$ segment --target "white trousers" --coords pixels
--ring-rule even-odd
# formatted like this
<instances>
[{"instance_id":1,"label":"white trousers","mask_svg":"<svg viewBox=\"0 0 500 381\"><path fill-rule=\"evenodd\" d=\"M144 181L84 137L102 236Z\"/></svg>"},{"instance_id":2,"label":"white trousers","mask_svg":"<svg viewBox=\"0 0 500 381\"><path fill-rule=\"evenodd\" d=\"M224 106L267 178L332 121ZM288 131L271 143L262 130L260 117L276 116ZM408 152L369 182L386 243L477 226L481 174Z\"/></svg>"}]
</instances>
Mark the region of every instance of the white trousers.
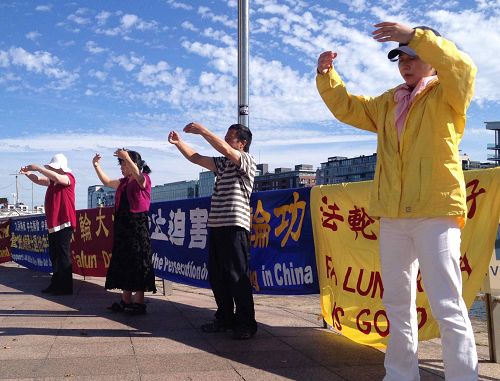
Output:
<instances>
[{"instance_id":1,"label":"white trousers","mask_svg":"<svg viewBox=\"0 0 500 381\"><path fill-rule=\"evenodd\" d=\"M420 266L424 289L428 297L432 313L440 328L445 375L446 381L469 381L478 379L478 363L474 337L466 306L461 295L462 289L462 282L460 266L460 251L461 233L454 218L422 218L402 219L380 218L380 251L382 278L384 286L383 301L390 324L390 335L384 362L386 373L384 381L416 381L420 380L418 364L418 327L416 306L417 274Z\"/></svg>"}]
</instances>

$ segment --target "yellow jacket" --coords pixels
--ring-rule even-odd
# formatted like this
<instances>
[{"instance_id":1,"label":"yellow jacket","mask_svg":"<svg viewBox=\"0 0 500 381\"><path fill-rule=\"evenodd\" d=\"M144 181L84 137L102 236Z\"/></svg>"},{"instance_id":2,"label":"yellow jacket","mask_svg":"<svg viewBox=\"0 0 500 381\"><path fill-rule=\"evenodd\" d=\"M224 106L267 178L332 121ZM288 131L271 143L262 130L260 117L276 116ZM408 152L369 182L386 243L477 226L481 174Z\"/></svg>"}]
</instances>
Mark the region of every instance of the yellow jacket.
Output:
<instances>
[{"instance_id":1,"label":"yellow jacket","mask_svg":"<svg viewBox=\"0 0 500 381\"><path fill-rule=\"evenodd\" d=\"M448 216L466 217L466 196L464 179L458 149L466 124L466 112L473 95L476 66L466 54L459 51L453 43L441 37L437 37L429 30L416 29L415 34L409 44L422 60L430 64L437 70L438 80L431 83L413 100L399 143L394 118L395 111L394 88L376 97L356 96L348 93L343 82L334 69L325 74L318 74L316 80L318 91L329 109L339 121L361 129L377 133L377 166L371 192L369 214L375 217L408 218Z\"/></svg>"}]
</instances>

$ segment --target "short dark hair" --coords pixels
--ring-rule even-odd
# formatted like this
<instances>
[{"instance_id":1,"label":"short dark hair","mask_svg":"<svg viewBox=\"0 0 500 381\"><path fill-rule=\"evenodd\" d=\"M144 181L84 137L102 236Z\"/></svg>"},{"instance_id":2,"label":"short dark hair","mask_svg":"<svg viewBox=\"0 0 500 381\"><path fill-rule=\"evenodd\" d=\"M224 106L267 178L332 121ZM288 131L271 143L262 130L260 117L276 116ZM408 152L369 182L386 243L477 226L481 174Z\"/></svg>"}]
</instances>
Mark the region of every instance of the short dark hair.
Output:
<instances>
[{"instance_id":1,"label":"short dark hair","mask_svg":"<svg viewBox=\"0 0 500 381\"><path fill-rule=\"evenodd\" d=\"M147 174L151 173L151 169L149 167L141 157L141 156L138 152L130 150L126 150L129 155L129 156L134 163L138 166L140 172L146 173ZM122 159L118 158L118 162L121 163Z\"/></svg>"},{"instance_id":2,"label":"short dark hair","mask_svg":"<svg viewBox=\"0 0 500 381\"><path fill-rule=\"evenodd\" d=\"M244 152L249 152L249 150L252 140L252 133L249 128L241 124L234 124L229 127L229 130L233 130L236 132L236 136L239 141L246 141L246 143L244 147Z\"/></svg>"}]
</instances>

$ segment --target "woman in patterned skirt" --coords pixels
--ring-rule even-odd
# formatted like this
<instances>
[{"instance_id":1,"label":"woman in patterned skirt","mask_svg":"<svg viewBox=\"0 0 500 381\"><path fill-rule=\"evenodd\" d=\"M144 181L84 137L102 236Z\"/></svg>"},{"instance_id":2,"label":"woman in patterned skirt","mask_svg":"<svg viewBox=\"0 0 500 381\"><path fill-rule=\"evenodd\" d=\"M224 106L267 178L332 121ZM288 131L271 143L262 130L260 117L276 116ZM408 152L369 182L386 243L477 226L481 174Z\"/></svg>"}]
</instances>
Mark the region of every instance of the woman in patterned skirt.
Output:
<instances>
[{"instance_id":1,"label":"woman in patterned skirt","mask_svg":"<svg viewBox=\"0 0 500 381\"><path fill-rule=\"evenodd\" d=\"M110 179L102 169L100 165L101 155L97 153L92 160L96 173L103 185L116 189L115 202L114 234L112 256L106 278L105 289L122 289L122 297L120 301L112 304L108 309L117 312L126 311L137 314L146 313L146 306L144 302L144 292L149 291L156 292L154 272L152 264L152 257L148 224L148 214L151 196L151 181L148 175L151 171L137 152L123 149L117 149L114 154L118 160L124 178L114 180Z\"/></svg>"}]
</instances>

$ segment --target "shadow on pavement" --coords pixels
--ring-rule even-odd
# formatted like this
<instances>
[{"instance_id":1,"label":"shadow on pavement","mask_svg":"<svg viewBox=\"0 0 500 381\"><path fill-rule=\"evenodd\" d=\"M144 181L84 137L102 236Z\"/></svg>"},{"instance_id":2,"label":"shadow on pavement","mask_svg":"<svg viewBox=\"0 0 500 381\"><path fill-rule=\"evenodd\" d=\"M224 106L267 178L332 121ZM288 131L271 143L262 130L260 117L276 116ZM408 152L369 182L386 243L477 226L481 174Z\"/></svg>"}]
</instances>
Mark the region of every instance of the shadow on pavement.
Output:
<instances>
[{"instance_id":1,"label":"shadow on pavement","mask_svg":"<svg viewBox=\"0 0 500 381\"><path fill-rule=\"evenodd\" d=\"M383 362L384 354L376 349L360 345L320 327L321 322L313 323L282 309L268 306L255 306L260 329L253 339L244 341L231 340L231 332L211 334L202 333L199 326L213 317L215 305L213 299L202 294L176 291L170 296L157 295L146 296L148 311L147 315L133 316L122 313L112 313L105 308L121 297L119 292L106 292L102 285L104 279L74 280L75 295L69 296L47 296L39 291L49 283L49 275L14 266L0 266L0 351L0 378L43 377L92 376L99 380L103 376L117 376L123 371L127 379L168 379L178 380L185 379L256 380L279 379L302 380L381 380L384 374ZM443 380L438 376L422 370L422 380ZM23 359L31 364L24 370L15 368L22 366Z\"/></svg>"}]
</instances>

